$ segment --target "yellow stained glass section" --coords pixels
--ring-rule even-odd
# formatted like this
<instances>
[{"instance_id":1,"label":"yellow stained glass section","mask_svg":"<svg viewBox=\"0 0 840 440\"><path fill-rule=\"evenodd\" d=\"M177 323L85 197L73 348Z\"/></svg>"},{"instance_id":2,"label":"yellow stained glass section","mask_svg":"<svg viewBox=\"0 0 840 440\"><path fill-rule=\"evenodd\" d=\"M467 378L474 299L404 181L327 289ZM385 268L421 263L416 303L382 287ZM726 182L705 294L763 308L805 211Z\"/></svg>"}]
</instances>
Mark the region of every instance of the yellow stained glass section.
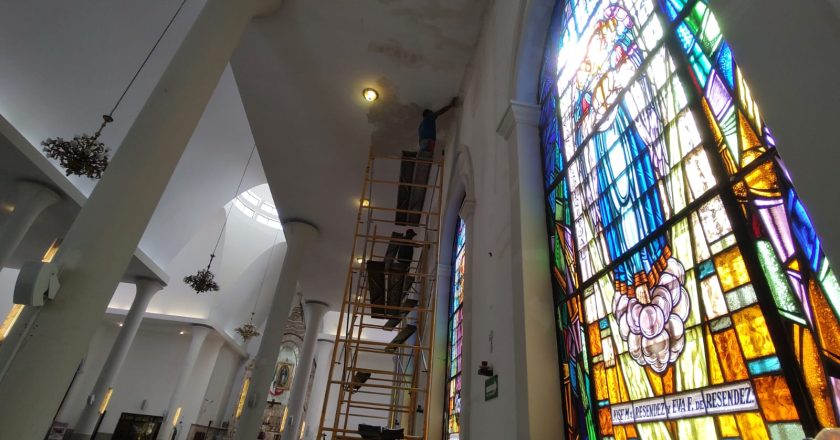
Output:
<instances>
[{"instance_id":1,"label":"yellow stained glass section","mask_svg":"<svg viewBox=\"0 0 840 440\"><path fill-rule=\"evenodd\" d=\"M764 376L755 378L753 382L757 398L765 418L768 422L789 421L793 421L798 420L798 413L794 404L788 387L784 377L775 375L777 376Z\"/></svg>"},{"instance_id":2,"label":"yellow stained glass section","mask_svg":"<svg viewBox=\"0 0 840 440\"><path fill-rule=\"evenodd\" d=\"M608 393L606 376L603 363L598 363L593 365L593 374L595 386L596 399L600 401L608 398L609 397Z\"/></svg>"},{"instance_id":3,"label":"yellow stained glass section","mask_svg":"<svg viewBox=\"0 0 840 440\"><path fill-rule=\"evenodd\" d=\"M816 414L821 426L837 426L830 398L827 381L821 361L819 352L810 330L798 325L794 325L794 344L795 352L801 355L802 370L804 374L806 385L812 397Z\"/></svg>"},{"instance_id":4,"label":"yellow stained glass section","mask_svg":"<svg viewBox=\"0 0 840 440\"><path fill-rule=\"evenodd\" d=\"M725 437L737 437L739 433L736 421L733 415L723 415L718 417L718 422L720 429L721 435Z\"/></svg>"},{"instance_id":5,"label":"yellow stained glass section","mask_svg":"<svg viewBox=\"0 0 840 440\"><path fill-rule=\"evenodd\" d=\"M834 312L816 281L811 278L809 285L810 297L813 305L814 315L817 324L817 328L823 348L828 351L836 357L840 357L840 325L836 319Z\"/></svg>"},{"instance_id":6,"label":"yellow stained glass section","mask_svg":"<svg viewBox=\"0 0 840 440\"><path fill-rule=\"evenodd\" d=\"M710 379L712 384L721 384L724 380L720 363L715 346L712 341L712 335L706 330L705 340L706 338L706 350L708 354L707 361L709 365Z\"/></svg>"},{"instance_id":7,"label":"yellow stained glass section","mask_svg":"<svg viewBox=\"0 0 840 440\"><path fill-rule=\"evenodd\" d=\"M765 424L763 420L759 414L754 412L735 414L736 420L742 435L742 440L769 440Z\"/></svg>"},{"instance_id":8,"label":"yellow stained glass section","mask_svg":"<svg viewBox=\"0 0 840 440\"><path fill-rule=\"evenodd\" d=\"M753 306L743 309L731 315L746 359L753 359L775 353L775 347L769 334L764 317L758 305Z\"/></svg>"},{"instance_id":9,"label":"yellow stained glass section","mask_svg":"<svg viewBox=\"0 0 840 440\"><path fill-rule=\"evenodd\" d=\"M723 369L724 378L729 382L748 378L747 371L734 330L728 329L729 330L714 334L713 337Z\"/></svg>"},{"instance_id":10,"label":"yellow stained glass section","mask_svg":"<svg viewBox=\"0 0 840 440\"><path fill-rule=\"evenodd\" d=\"M723 292L727 292L750 281L750 279L742 256L737 247L733 247L723 252L714 257L714 261Z\"/></svg>"}]
</instances>

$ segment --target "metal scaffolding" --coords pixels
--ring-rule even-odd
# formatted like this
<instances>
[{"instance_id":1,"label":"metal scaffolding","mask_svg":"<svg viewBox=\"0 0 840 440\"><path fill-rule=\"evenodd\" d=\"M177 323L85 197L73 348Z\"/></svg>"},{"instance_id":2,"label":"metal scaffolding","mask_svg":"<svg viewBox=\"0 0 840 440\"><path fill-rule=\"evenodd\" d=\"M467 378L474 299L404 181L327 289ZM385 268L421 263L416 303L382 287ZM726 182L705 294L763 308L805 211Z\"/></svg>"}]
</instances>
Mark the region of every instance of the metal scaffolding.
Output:
<instances>
[{"instance_id":1,"label":"metal scaffolding","mask_svg":"<svg viewBox=\"0 0 840 440\"><path fill-rule=\"evenodd\" d=\"M431 352L434 341L436 274L441 217L442 163L433 159L431 154L405 151L401 156L371 156L368 161L360 201L342 308L331 361L326 394L317 439L426 439L430 379Z\"/></svg>"}]
</instances>

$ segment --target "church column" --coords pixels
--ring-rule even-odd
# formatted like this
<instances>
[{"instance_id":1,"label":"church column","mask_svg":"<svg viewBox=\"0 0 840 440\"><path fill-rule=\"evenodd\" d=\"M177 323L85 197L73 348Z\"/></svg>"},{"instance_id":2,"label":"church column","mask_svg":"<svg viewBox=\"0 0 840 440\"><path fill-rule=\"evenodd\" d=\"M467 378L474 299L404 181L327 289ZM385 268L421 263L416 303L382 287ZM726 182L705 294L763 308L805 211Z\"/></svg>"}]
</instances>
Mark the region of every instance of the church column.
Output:
<instances>
[{"instance_id":1,"label":"church column","mask_svg":"<svg viewBox=\"0 0 840 440\"><path fill-rule=\"evenodd\" d=\"M61 197L51 189L37 182L21 181L17 183L17 196L14 209L0 227L0 270L5 267L9 260L31 226L44 209L59 201Z\"/></svg>"},{"instance_id":2,"label":"church column","mask_svg":"<svg viewBox=\"0 0 840 440\"><path fill-rule=\"evenodd\" d=\"M189 31L126 135L109 166L69 230L55 260L61 271L61 287L55 300L39 308L28 322L17 322L15 327L29 327L29 331L13 332L21 341L0 346L0 359L7 350L13 351L12 361L0 379L0 396L17 396L13 399L0 399L0 438L21 439L39 438L47 431L77 367L128 264L170 178L230 58L251 18L255 1L207 0Z\"/></svg>"},{"instance_id":3,"label":"church column","mask_svg":"<svg viewBox=\"0 0 840 440\"><path fill-rule=\"evenodd\" d=\"M293 380L288 403L289 416L284 432L291 433L293 439L298 439L301 427L301 421L304 410L304 404L315 353L315 348L318 336L321 330L324 315L328 309L328 305L320 301L306 301L304 305L304 318L306 326L302 350Z\"/></svg>"},{"instance_id":4,"label":"church column","mask_svg":"<svg viewBox=\"0 0 840 440\"><path fill-rule=\"evenodd\" d=\"M167 410L164 416L164 421L158 436L158 440L167 440L171 437L172 429L178 422L182 414L183 406L183 395L189 382L190 377L205 340L212 330L211 328L199 325L192 325L192 338L185 358L182 363L180 371L177 377L175 386L171 395Z\"/></svg>"},{"instance_id":5,"label":"church column","mask_svg":"<svg viewBox=\"0 0 840 440\"><path fill-rule=\"evenodd\" d=\"M538 124L539 108L530 104L512 101L496 131L508 142L511 186L511 239L513 319L516 368L514 380L516 392L514 403L517 423L517 438L554 438L562 429L561 385L556 368L558 364L553 300L550 279L548 243L546 231Z\"/></svg>"},{"instance_id":6,"label":"church column","mask_svg":"<svg viewBox=\"0 0 840 440\"><path fill-rule=\"evenodd\" d=\"M238 396L234 393L234 389L240 389L242 385L242 382L238 382L237 378L240 372L245 372L245 366L248 359L247 357L242 357L230 373L227 382L227 387L220 402L215 418L213 419L215 423L219 425L226 421L228 411L231 406L231 399ZM235 413L235 403L233 406ZM234 417L231 414L231 419Z\"/></svg>"},{"instance_id":7,"label":"church column","mask_svg":"<svg viewBox=\"0 0 840 440\"><path fill-rule=\"evenodd\" d=\"M432 349L430 359L430 371L431 377L429 393L430 397L428 407L423 409L429 413L427 425L428 439L433 440L440 440L446 423L445 415L448 392L445 388L447 377L448 367L447 363L448 357L449 308L452 268L450 258L441 258L437 268L437 302L435 314L435 343ZM448 250L443 248L441 255L447 255ZM468 364L462 363L466 368Z\"/></svg>"},{"instance_id":8,"label":"church column","mask_svg":"<svg viewBox=\"0 0 840 440\"><path fill-rule=\"evenodd\" d=\"M257 437L265 408L268 393L277 360L284 330L296 288L305 251L318 235L317 229L310 224L302 221L290 221L283 224L283 229L288 245L274 297L272 301L259 349L254 359L254 367L245 406L238 422L236 440L252 440Z\"/></svg>"},{"instance_id":9,"label":"church column","mask_svg":"<svg viewBox=\"0 0 840 440\"><path fill-rule=\"evenodd\" d=\"M86 401L86 405L79 420L75 426L75 431L84 434L92 433L98 419L103 399L109 392L113 392L114 383L123 363L127 356L141 323L147 307L154 295L165 286L157 280L139 277L136 281L136 292L135 297L121 329L113 345L96 383L91 393L94 399ZM61 421L61 414L56 418Z\"/></svg>"},{"instance_id":10,"label":"church column","mask_svg":"<svg viewBox=\"0 0 840 440\"><path fill-rule=\"evenodd\" d=\"M318 338L316 345L316 354L315 358L317 363L315 376L313 378L312 392L310 396L309 407L305 418L307 426L312 427L313 437L317 434L317 430L319 426L324 402L327 391L327 386L333 347L335 343L333 339Z\"/></svg>"}]
</instances>

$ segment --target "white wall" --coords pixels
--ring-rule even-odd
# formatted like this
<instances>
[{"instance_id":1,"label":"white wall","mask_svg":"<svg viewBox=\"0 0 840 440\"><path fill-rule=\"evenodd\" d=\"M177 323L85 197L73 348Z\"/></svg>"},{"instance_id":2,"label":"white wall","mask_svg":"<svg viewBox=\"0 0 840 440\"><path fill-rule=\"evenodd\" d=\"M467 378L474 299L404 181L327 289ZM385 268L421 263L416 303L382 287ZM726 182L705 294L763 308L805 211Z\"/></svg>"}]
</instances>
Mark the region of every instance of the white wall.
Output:
<instances>
[{"instance_id":1,"label":"white wall","mask_svg":"<svg viewBox=\"0 0 840 440\"><path fill-rule=\"evenodd\" d=\"M180 366L183 361L191 340L190 326L146 321L141 326L115 383L114 390L105 418L100 428L100 433L112 433L122 412L161 415L167 408ZM211 334L203 345L182 401L182 423L178 426L182 436L186 434L191 424L198 423L205 424L215 416L232 375L231 371L239 366L239 356L227 346L223 345L217 334ZM93 386L119 330L118 326L114 320L104 320L92 341L87 356L77 379L81 385L73 395L68 396L66 415L67 420L76 421L81 414L86 398ZM186 332L182 335L178 333L182 330Z\"/></svg>"},{"instance_id":2,"label":"white wall","mask_svg":"<svg viewBox=\"0 0 840 440\"><path fill-rule=\"evenodd\" d=\"M11 309L13 305L13 290L19 271L19 270L11 268L0 268L0 321L5 318L5 317Z\"/></svg>"},{"instance_id":3,"label":"white wall","mask_svg":"<svg viewBox=\"0 0 840 440\"><path fill-rule=\"evenodd\" d=\"M468 280L465 286L465 336L470 345L465 347L465 360L472 361L463 365L464 388L462 392L462 407L469 425L461 428L472 438L501 439L516 438L515 395L514 373L517 361L514 357L512 288L511 279L511 198L507 143L495 130L511 99L510 91L519 9L518 1L494 2L485 14L482 33L461 92L463 104L459 109L459 125L456 144L447 149L447 207L451 210L443 217L448 221L441 228L450 235L454 233L454 218L450 211L460 209L460 200L466 195L454 159L469 149L474 175L469 177L474 185L467 197L475 200L474 222L468 230L467 261ZM476 375L478 363L488 360L499 377L499 398L484 402L483 377ZM441 242L442 264L452 264L447 259L451 252L451 236ZM442 389L434 391L439 399L446 398ZM446 338L437 338L436 343L446 345ZM492 351L490 345L491 332L493 336ZM439 307L448 307L444 301ZM431 414L429 418L443 415Z\"/></svg>"},{"instance_id":4,"label":"white wall","mask_svg":"<svg viewBox=\"0 0 840 440\"><path fill-rule=\"evenodd\" d=\"M472 381L466 381L463 400L467 439L516 439L516 424L524 422L515 418L517 390L512 378L516 363L512 325L510 289L511 248L520 245L511 241L511 210L512 206L508 144L495 132L511 99L535 104L537 75L542 60L526 60L531 53L541 54L547 20L526 20L525 5L538 8L550 2L535 0L492 2L485 15L481 36L461 89L462 106L458 110L458 128L455 143L447 148L447 211L444 216L452 224L460 200L465 194L462 180L470 180L475 187L467 190L467 197L476 200L473 227L469 230L465 316L468 359L473 360L463 368ZM840 61L828 53L835 53L840 41L837 0L817 0L810 2L713 0L712 5L761 106L770 126L780 141L779 149L789 165L799 192L807 204L830 256L833 250L835 269L840 258L836 251L840 244L840 229L831 227L837 216L836 192L823 189L840 186L836 167L840 160L840 144L834 127L839 116L840 89L833 86L840 74ZM479 361L490 361L499 377L499 399L484 402L483 378L475 374ZM466 167L456 163L468 149L472 164L472 175L461 175ZM521 36L535 33L523 48L517 49ZM532 72L532 78L516 78L515 71ZM445 237L441 244L443 265L448 251ZM443 224L445 235L454 232L451 224ZM519 66L519 62L534 62L531 68ZM558 369L558 365L544 365L549 369ZM779 54L784 54L785 61L780 63ZM492 331L492 351L489 338Z\"/></svg>"}]
</instances>

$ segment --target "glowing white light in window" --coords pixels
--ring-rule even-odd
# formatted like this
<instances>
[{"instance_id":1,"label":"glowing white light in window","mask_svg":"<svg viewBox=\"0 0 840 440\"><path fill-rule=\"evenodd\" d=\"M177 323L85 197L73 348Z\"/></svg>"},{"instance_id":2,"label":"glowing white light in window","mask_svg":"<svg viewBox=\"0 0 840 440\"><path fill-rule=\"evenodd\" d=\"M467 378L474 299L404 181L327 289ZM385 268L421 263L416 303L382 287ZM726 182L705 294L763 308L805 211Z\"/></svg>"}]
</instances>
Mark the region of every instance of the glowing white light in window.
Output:
<instances>
[{"instance_id":1,"label":"glowing white light in window","mask_svg":"<svg viewBox=\"0 0 840 440\"><path fill-rule=\"evenodd\" d=\"M260 209L272 215L273 216L277 216L278 214L276 208L272 205L270 205L267 201L260 206Z\"/></svg>"},{"instance_id":2,"label":"glowing white light in window","mask_svg":"<svg viewBox=\"0 0 840 440\"><path fill-rule=\"evenodd\" d=\"M265 225L274 229L282 229L282 226L280 222L269 218L259 214L254 217L258 223Z\"/></svg>"},{"instance_id":3,"label":"glowing white light in window","mask_svg":"<svg viewBox=\"0 0 840 440\"><path fill-rule=\"evenodd\" d=\"M261 199L249 190L241 194L242 199L243 198L251 204L255 206L259 205L261 201Z\"/></svg>"},{"instance_id":4,"label":"glowing white light in window","mask_svg":"<svg viewBox=\"0 0 840 440\"><path fill-rule=\"evenodd\" d=\"M239 210L249 218L253 218L254 214L254 211L246 206L238 199L234 199L233 203Z\"/></svg>"}]
</instances>

